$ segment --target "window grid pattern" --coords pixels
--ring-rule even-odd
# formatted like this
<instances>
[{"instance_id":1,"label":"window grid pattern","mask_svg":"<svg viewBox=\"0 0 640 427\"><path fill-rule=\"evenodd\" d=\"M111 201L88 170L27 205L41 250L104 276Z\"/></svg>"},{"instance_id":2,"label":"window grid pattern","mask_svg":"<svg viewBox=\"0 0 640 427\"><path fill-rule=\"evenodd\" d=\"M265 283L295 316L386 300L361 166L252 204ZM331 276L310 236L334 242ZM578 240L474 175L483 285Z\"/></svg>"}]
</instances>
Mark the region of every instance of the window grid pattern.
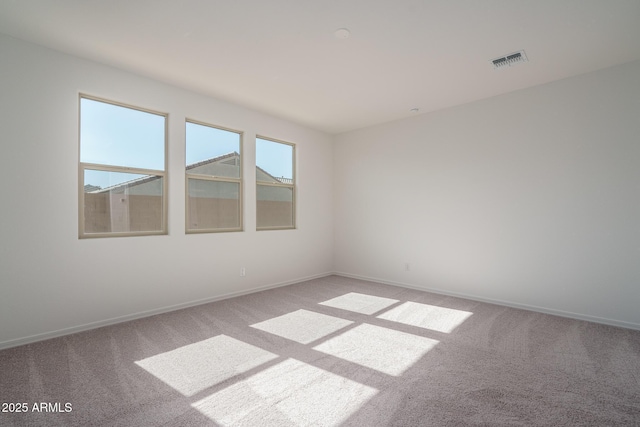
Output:
<instances>
[{"instance_id":1,"label":"window grid pattern","mask_svg":"<svg viewBox=\"0 0 640 427\"><path fill-rule=\"evenodd\" d=\"M140 108L87 95L80 94L79 125L80 129L79 154L79 238L108 237L167 234L167 118L167 114ZM100 155L87 155L89 143L83 140L84 131L83 124L90 128L91 124L83 122L83 104L89 103L107 106L114 109L130 110L135 114L144 113L162 121L161 130L156 124L155 131L161 133L162 143L161 153L154 153L158 159L154 164L160 164L164 169L154 169L124 165L128 163L127 154L121 154L121 162L113 159L100 162ZM101 142L103 156L108 152L110 141ZM128 130L123 128L120 132L124 136ZM82 161L88 157L95 161ZM102 185L95 185L97 179ZM135 159L128 164L136 163Z\"/></svg>"},{"instance_id":2,"label":"window grid pattern","mask_svg":"<svg viewBox=\"0 0 640 427\"><path fill-rule=\"evenodd\" d=\"M199 128L221 134L231 135L237 139L237 144L227 153L204 159L198 157L199 161L189 164L189 152L187 154L186 177L186 233L193 233L230 232L243 230L242 200L243 196L242 169L242 132L188 119L186 123L188 127ZM186 147L188 152L195 144L197 136L188 133L186 139ZM209 139L206 143L210 145L215 145L217 141Z\"/></svg>"},{"instance_id":3,"label":"window grid pattern","mask_svg":"<svg viewBox=\"0 0 640 427\"><path fill-rule=\"evenodd\" d=\"M256 136L256 230L296 229L296 185L295 144L261 136ZM282 164L287 172L283 173L272 173L269 168L260 166L272 161ZM258 148L258 144L271 146L273 150L266 149L263 155ZM277 161L274 157L278 157Z\"/></svg>"}]
</instances>

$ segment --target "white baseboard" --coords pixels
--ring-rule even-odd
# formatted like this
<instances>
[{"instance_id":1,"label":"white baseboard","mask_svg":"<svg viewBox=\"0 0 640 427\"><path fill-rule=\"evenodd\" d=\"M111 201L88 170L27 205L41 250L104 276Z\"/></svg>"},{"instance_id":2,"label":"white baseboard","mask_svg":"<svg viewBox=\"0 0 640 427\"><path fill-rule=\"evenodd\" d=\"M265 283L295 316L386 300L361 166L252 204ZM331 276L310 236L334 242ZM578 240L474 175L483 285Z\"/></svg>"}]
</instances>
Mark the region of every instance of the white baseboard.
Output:
<instances>
[{"instance_id":1,"label":"white baseboard","mask_svg":"<svg viewBox=\"0 0 640 427\"><path fill-rule=\"evenodd\" d=\"M266 285L247 290L220 295L212 297L135 313L62 329L0 342L0 350L50 339L142 318L218 301L302 282L309 280L335 275L374 282L383 284L467 299L548 314L636 330L640 330L640 324L612 319L524 304L508 301L492 299L474 295L449 291L437 288L418 286L412 284L359 275L336 271L324 273Z\"/></svg>"},{"instance_id":2,"label":"white baseboard","mask_svg":"<svg viewBox=\"0 0 640 427\"><path fill-rule=\"evenodd\" d=\"M212 297L159 308L107 319L80 325L15 339L0 342L0 350L50 339L85 331L147 317L191 307L254 293L266 290L285 286L318 278L329 276L335 273L329 272L266 285L242 291L229 293Z\"/></svg>"},{"instance_id":3,"label":"white baseboard","mask_svg":"<svg viewBox=\"0 0 640 427\"><path fill-rule=\"evenodd\" d=\"M456 297L514 308L554 315L569 318L613 326L636 330L640 330L640 324L618 320L605 318L583 314L535 306L508 301L486 298L475 295L447 291L443 289L418 286L406 283L390 281L378 278L352 274L343 272L334 272L335 275L374 282L388 285L423 291L443 295Z\"/></svg>"}]
</instances>

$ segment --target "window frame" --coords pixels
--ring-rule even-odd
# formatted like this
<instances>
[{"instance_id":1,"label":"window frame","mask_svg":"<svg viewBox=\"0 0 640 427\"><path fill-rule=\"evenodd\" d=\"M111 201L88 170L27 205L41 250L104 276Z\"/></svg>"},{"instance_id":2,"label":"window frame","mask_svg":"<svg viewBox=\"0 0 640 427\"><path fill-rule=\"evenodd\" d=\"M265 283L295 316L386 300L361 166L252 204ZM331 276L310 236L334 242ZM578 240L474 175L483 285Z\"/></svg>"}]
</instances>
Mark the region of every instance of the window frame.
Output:
<instances>
[{"instance_id":1,"label":"window frame","mask_svg":"<svg viewBox=\"0 0 640 427\"><path fill-rule=\"evenodd\" d=\"M147 236L154 235L168 235L168 154L169 114L152 109L144 108L83 93L79 93L78 100L78 182L79 203L78 230L79 239L94 238ZM159 170L82 162L82 140L81 136L82 118L82 99L86 99L156 115L164 118L164 170ZM85 228L85 203L84 180L85 170L136 174L156 176L162 178L162 217L161 230L116 232L106 232L86 233Z\"/></svg>"},{"instance_id":2,"label":"window frame","mask_svg":"<svg viewBox=\"0 0 640 427\"><path fill-rule=\"evenodd\" d=\"M185 234L191 234L237 232L244 232L244 212L243 205L244 191L243 176L244 164L243 153L244 131L216 125L197 120L185 118L185 160L187 147L186 132L186 127L188 123L204 126L224 131L235 133L239 135L239 144L238 151L240 164L239 165L239 174L238 178L207 175L188 172L186 162L184 166L185 168ZM218 182L224 182L237 183L239 191L238 195L239 223L239 227L217 228L212 228L190 229L189 226L190 213L189 198L189 179Z\"/></svg>"},{"instance_id":3,"label":"window frame","mask_svg":"<svg viewBox=\"0 0 640 427\"><path fill-rule=\"evenodd\" d=\"M257 140L259 139L281 144L287 145L292 147L292 184L280 183L275 183L259 181L256 173L256 200L256 231L283 230L293 230L297 229L297 165L296 144L278 139L264 136L257 134L255 138L255 142L254 146L257 147ZM257 206L258 200L258 185L286 188L290 188L292 192L292 224L285 226L277 226L259 227L257 222L258 210ZM258 167L257 152L256 154L255 164L257 169Z\"/></svg>"}]
</instances>

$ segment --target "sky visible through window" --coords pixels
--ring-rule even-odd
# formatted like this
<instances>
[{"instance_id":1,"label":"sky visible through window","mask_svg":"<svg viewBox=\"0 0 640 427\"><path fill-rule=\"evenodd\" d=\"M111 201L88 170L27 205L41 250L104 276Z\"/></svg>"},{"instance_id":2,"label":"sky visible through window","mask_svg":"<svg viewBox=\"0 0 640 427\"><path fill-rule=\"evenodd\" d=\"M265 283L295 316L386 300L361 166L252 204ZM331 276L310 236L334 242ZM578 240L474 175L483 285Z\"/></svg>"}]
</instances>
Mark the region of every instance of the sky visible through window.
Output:
<instances>
[{"instance_id":1,"label":"sky visible through window","mask_svg":"<svg viewBox=\"0 0 640 427\"><path fill-rule=\"evenodd\" d=\"M81 97L81 114L80 137L81 144L80 157L81 162L112 166L159 170L164 170L165 142L165 120L164 116L93 100ZM141 175L89 170L85 170L85 185L89 185L104 188L141 177Z\"/></svg>"},{"instance_id":2,"label":"sky visible through window","mask_svg":"<svg viewBox=\"0 0 640 427\"><path fill-rule=\"evenodd\" d=\"M157 170L163 171L165 167L165 116L151 113L81 97L80 162L102 165ZM187 165L235 152L240 152L240 134L208 126L186 122L186 161ZM278 177L292 178L292 158L293 150L291 146L257 138L256 143L256 164L273 176ZM106 188L141 177L141 175L116 172L97 171L86 169L84 185Z\"/></svg>"},{"instance_id":3,"label":"sky visible through window","mask_svg":"<svg viewBox=\"0 0 640 427\"><path fill-rule=\"evenodd\" d=\"M275 142L259 138L256 138L256 165L264 170L274 177L279 178L283 177L289 179L293 178L293 146Z\"/></svg>"},{"instance_id":4,"label":"sky visible through window","mask_svg":"<svg viewBox=\"0 0 640 427\"><path fill-rule=\"evenodd\" d=\"M186 166L199 162L235 152L240 153L240 143L241 135L237 133L203 125L187 122L186 125Z\"/></svg>"}]
</instances>

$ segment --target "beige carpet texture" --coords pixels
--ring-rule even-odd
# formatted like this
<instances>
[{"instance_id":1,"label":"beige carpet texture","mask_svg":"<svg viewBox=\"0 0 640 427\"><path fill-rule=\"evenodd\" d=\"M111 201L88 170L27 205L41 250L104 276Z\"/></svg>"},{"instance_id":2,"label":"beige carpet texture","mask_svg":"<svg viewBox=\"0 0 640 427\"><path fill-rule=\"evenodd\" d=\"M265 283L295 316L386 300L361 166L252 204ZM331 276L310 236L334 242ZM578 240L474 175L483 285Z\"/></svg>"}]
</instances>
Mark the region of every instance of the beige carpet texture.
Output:
<instances>
[{"instance_id":1,"label":"beige carpet texture","mask_svg":"<svg viewBox=\"0 0 640 427\"><path fill-rule=\"evenodd\" d=\"M468 426L640 426L640 331L625 329L338 276L327 277L0 351L0 426Z\"/></svg>"}]
</instances>

